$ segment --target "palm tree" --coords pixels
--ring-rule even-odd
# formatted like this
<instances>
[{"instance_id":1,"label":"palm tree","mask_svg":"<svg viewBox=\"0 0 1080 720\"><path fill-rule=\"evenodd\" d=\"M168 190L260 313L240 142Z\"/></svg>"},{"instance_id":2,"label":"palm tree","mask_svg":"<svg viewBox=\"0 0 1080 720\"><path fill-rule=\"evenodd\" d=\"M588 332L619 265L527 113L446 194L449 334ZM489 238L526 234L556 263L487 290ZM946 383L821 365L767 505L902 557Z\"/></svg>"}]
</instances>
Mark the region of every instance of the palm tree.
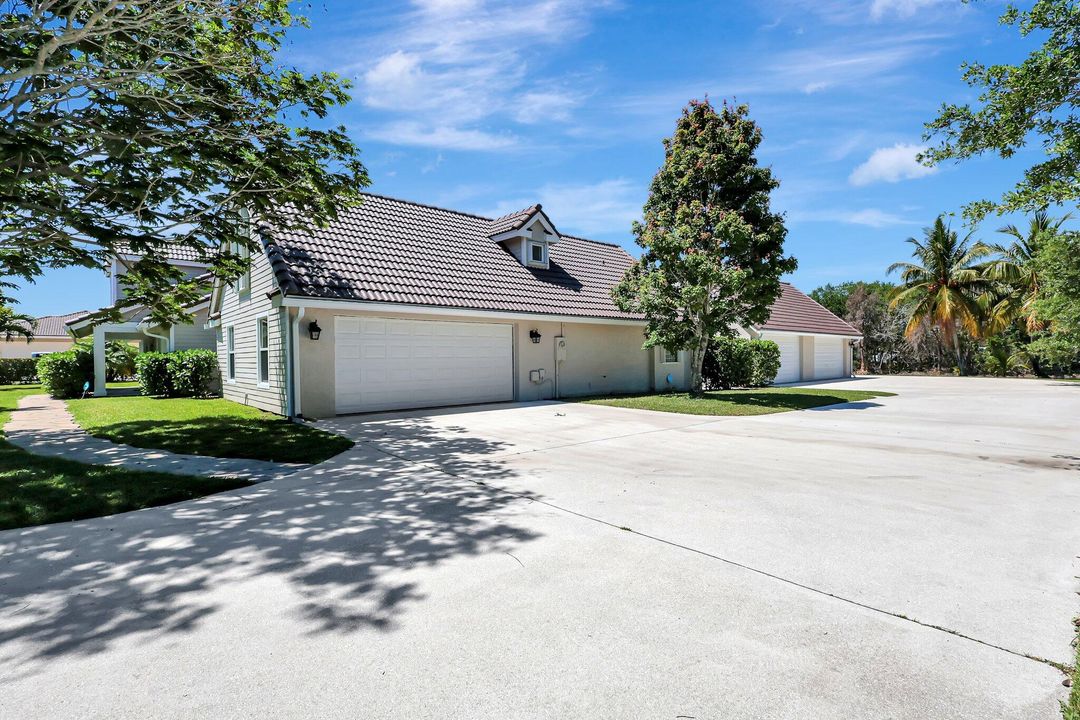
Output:
<instances>
[{"instance_id":1,"label":"palm tree","mask_svg":"<svg viewBox=\"0 0 1080 720\"><path fill-rule=\"evenodd\" d=\"M992 253L990 247L971 239L974 230L961 239L939 216L932 227L924 228L924 239L908 238L914 249L912 254L916 262L898 262L888 267L888 273L899 271L902 283L890 296L890 308L902 306L911 308L905 336L912 337L924 321L940 329L947 344L954 349L959 369L963 374L964 366L960 340L961 327L976 337L981 333L983 312L978 301L989 285L980 262Z\"/></svg>"},{"instance_id":2,"label":"palm tree","mask_svg":"<svg viewBox=\"0 0 1080 720\"><path fill-rule=\"evenodd\" d=\"M15 312L9 307L0 306L0 334L6 341L10 341L17 336L25 338L28 342L33 340L36 321L33 316Z\"/></svg>"},{"instance_id":3,"label":"palm tree","mask_svg":"<svg viewBox=\"0 0 1080 720\"><path fill-rule=\"evenodd\" d=\"M1012 223L1003 227L997 232L1013 237L1013 241L1008 245L995 243L987 246L1000 257L986 264L986 277L998 285L997 291L986 302L991 330L995 332L1002 330L1018 318L1024 318L1028 334L1042 329L1044 324L1040 321L1034 311L1034 305L1039 296L1040 282L1033 260L1040 246L1046 238L1057 234L1062 224L1071 218L1070 214L1054 220L1045 210L1034 213L1025 235Z\"/></svg>"}]
</instances>

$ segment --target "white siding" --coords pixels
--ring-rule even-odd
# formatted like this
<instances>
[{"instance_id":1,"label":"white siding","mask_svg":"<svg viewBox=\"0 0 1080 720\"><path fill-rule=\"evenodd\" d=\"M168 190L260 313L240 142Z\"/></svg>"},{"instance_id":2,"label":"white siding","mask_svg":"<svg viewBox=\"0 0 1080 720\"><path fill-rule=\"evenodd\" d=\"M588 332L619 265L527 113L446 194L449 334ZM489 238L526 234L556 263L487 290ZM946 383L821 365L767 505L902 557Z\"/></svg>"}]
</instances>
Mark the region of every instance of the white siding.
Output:
<instances>
[{"instance_id":1,"label":"white siding","mask_svg":"<svg viewBox=\"0 0 1080 720\"><path fill-rule=\"evenodd\" d=\"M285 370L286 354L284 350L288 331L284 313L273 306L267 294L277 288L268 260L262 253L252 259L251 282L249 288L241 293L230 287L225 287L222 294L220 327L215 332L216 347L223 383L223 394L225 398L281 414L286 413L285 392ZM268 382L260 385L257 375L256 325L258 317L267 317L269 330L270 370ZM224 329L229 326L235 327L236 381L227 381L225 336Z\"/></svg>"},{"instance_id":2,"label":"white siding","mask_svg":"<svg viewBox=\"0 0 1080 720\"><path fill-rule=\"evenodd\" d=\"M194 315L194 323L175 325L172 329L172 350L207 349L216 350L216 332L212 330L207 330L204 326L207 320L207 310L201 310Z\"/></svg>"}]
</instances>

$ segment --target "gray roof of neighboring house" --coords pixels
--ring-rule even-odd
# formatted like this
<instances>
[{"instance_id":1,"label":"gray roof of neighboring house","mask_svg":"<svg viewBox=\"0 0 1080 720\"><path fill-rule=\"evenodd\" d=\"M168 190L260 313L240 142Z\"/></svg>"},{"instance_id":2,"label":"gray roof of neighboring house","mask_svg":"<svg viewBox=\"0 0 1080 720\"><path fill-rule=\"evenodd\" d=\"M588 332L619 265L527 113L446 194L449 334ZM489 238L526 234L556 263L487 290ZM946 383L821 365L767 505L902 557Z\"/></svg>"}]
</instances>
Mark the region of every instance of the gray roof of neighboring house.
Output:
<instances>
[{"instance_id":1,"label":"gray roof of neighboring house","mask_svg":"<svg viewBox=\"0 0 1080 720\"><path fill-rule=\"evenodd\" d=\"M171 260L182 262L199 263L206 264L207 260L201 257L197 249L186 245L170 245L166 252L166 256ZM116 248L117 254L122 255L138 257L143 254L134 251L125 243L117 243ZM213 250L208 247L208 250Z\"/></svg>"},{"instance_id":2,"label":"gray roof of neighboring house","mask_svg":"<svg viewBox=\"0 0 1080 720\"><path fill-rule=\"evenodd\" d=\"M62 337L66 338L70 337L67 328L66 323L79 317L86 315L88 311L79 311L62 315L43 316L36 318L36 324L34 330L35 337Z\"/></svg>"},{"instance_id":3,"label":"gray roof of neighboring house","mask_svg":"<svg viewBox=\"0 0 1080 720\"><path fill-rule=\"evenodd\" d=\"M429 306L605 318L638 319L633 315L621 312L612 302L610 291L634 260L618 246L565 235L550 247L550 269L527 268L489 236L520 227L541 208L537 206L494 220L483 217L365 193L362 204L344 210L331 225L306 232L268 232L267 250L281 289L288 295L333 299L413 304Z\"/></svg>"},{"instance_id":4,"label":"gray roof of neighboring house","mask_svg":"<svg viewBox=\"0 0 1080 720\"><path fill-rule=\"evenodd\" d=\"M782 294L773 305L769 320L757 329L766 330L858 336L862 334L855 328L788 283L782 283Z\"/></svg>"}]
</instances>

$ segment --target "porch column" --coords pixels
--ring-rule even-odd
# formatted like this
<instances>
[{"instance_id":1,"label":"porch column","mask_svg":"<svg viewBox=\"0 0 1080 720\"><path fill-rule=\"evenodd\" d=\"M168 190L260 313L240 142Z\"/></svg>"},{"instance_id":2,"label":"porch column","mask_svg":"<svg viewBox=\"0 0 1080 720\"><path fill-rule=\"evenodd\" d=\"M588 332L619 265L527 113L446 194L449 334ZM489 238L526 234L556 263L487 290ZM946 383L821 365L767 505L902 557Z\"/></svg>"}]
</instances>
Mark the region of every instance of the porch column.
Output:
<instances>
[{"instance_id":1,"label":"porch column","mask_svg":"<svg viewBox=\"0 0 1080 720\"><path fill-rule=\"evenodd\" d=\"M94 373L94 395L98 397L106 396L106 352L105 328L98 324L93 331Z\"/></svg>"}]
</instances>

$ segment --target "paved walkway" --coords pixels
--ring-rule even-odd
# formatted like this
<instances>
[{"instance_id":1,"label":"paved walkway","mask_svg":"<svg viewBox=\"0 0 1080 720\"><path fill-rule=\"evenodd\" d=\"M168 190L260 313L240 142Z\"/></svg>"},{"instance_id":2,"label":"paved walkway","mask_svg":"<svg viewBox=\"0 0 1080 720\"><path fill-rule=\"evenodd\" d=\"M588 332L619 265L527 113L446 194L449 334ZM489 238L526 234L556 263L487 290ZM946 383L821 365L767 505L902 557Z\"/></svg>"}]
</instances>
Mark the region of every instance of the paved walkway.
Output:
<instances>
[{"instance_id":1,"label":"paved walkway","mask_svg":"<svg viewBox=\"0 0 1080 720\"><path fill-rule=\"evenodd\" d=\"M178 454L167 451L138 448L91 436L78 426L63 401L50 398L46 395L34 395L21 398L18 408L4 428L6 440L34 454L59 457L80 462L188 475L242 477L257 482L285 477L309 466L302 464L289 464L247 459L219 458L196 455Z\"/></svg>"}]
</instances>

